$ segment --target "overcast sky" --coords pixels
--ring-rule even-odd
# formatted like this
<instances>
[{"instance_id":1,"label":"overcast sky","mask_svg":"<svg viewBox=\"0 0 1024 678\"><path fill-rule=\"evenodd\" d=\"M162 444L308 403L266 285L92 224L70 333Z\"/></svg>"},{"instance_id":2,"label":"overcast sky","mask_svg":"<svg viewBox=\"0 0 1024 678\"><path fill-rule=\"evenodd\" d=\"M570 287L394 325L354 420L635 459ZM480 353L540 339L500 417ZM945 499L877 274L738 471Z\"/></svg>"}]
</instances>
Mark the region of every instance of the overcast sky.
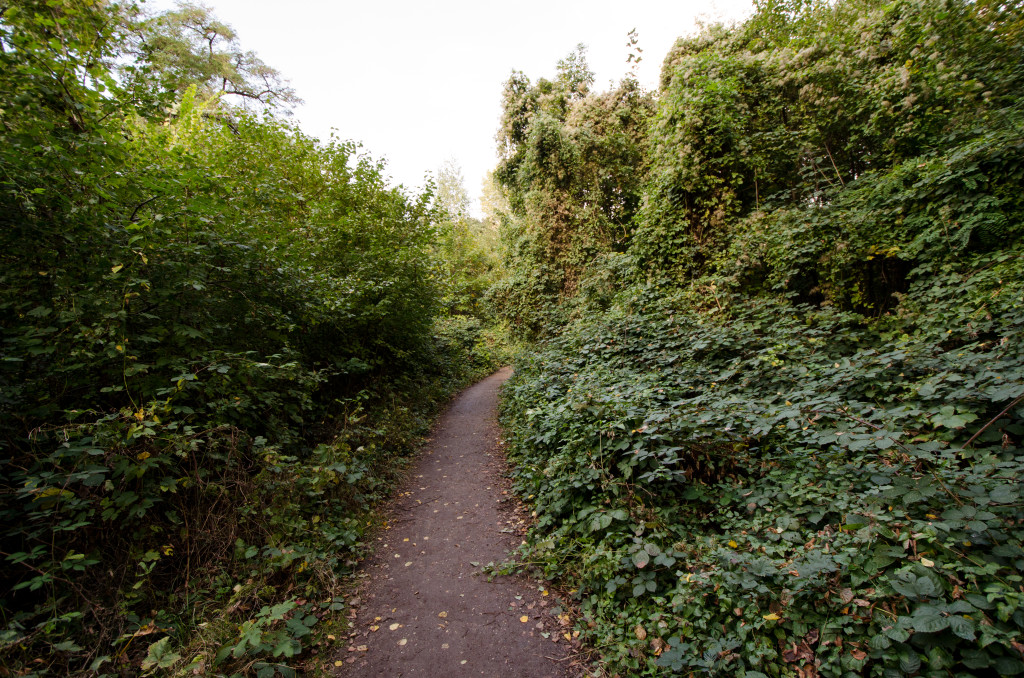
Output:
<instances>
[{"instance_id":1,"label":"overcast sky","mask_svg":"<svg viewBox=\"0 0 1024 678\"><path fill-rule=\"evenodd\" d=\"M523 0L498 4L481 0L375 0L355 2L348 0L205 0L217 17L237 30L243 49L252 50L287 77L305 103L294 111L304 132L325 139L334 127L340 137L361 142L371 155L386 159L393 182L416 188L449 157L461 166L475 208L483 177L497 162L494 137L498 125L502 87L512 70L521 70L533 80L554 75L556 63L581 43L588 45L588 61L596 76L596 88L604 89L627 72L627 32L636 27L644 57L638 72L642 84L655 88L663 58L677 37L694 33L697 21L741 19L751 12L751 0L716 0L712 2L627 0ZM174 7L174 0L149 0L145 5L158 10Z\"/></svg>"}]
</instances>

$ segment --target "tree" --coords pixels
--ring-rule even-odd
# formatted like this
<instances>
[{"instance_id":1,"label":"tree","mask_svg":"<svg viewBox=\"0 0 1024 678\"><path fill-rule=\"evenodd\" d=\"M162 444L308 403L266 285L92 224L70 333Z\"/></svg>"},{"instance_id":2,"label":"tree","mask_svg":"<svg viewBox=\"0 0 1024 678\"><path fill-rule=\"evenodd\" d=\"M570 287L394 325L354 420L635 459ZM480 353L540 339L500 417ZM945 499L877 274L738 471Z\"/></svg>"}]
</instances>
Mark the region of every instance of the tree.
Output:
<instances>
[{"instance_id":1,"label":"tree","mask_svg":"<svg viewBox=\"0 0 1024 678\"><path fill-rule=\"evenodd\" d=\"M502 119L498 137L502 158L493 175L509 201L500 231L511 274L495 290L494 296L499 307L525 333L535 332L551 319L540 320L563 299L577 294L582 276L593 263L613 253L623 253L630 243L633 216L639 208L646 172L647 125L654 112L654 99L628 76L615 89L603 93L589 92L594 77L587 66L584 45L559 61L555 80L540 79L534 85L523 73L514 73L506 84Z\"/></svg>"},{"instance_id":2,"label":"tree","mask_svg":"<svg viewBox=\"0 0 1024 678\"><path fill-rule=\"evenodd\" d=\"M453 158L449 158L443 163L442 167L438 170L435 203L447 216L448 221L456 222L468 218L471 201L467 190L464 184L464 179L461 168Z\"/></svg>"},{"instance_id":3,"label":"tree","mask_svg":"<svg viewBox=\"0 0 1024 678\"><path fill-rule=\"evenodd\" d=\"M482 303L485 292L491 285L498 265L495 232L483 222L469 216L470 197L464 183L462 171L454 159L448 159L438 171L437 191L434 204L441 218L438 230L438 245L437 250L439 271L443 279L443 291L442 304L450 314L483 317L487 313Z\"/></svg>"},{"instance_id":4,"label":"tree","mask_svg":"<svg viewBox=\"0 0 1024 678\"><path fill-rule=\"evenodd\" d=\"M246 110L270 108L286 111L302 101L278 71L265 63L254 52L241 49L237 34L231 26L217 19L206 5L180 1L177 9L153 16L137 13L132 20L131 32L134 38L128 47L137 60L122 67L122 74L141 99L154 94L171 93L178 98L192 85L196 85L200 100L221 97Z\"/></svg>"}]
</instances>

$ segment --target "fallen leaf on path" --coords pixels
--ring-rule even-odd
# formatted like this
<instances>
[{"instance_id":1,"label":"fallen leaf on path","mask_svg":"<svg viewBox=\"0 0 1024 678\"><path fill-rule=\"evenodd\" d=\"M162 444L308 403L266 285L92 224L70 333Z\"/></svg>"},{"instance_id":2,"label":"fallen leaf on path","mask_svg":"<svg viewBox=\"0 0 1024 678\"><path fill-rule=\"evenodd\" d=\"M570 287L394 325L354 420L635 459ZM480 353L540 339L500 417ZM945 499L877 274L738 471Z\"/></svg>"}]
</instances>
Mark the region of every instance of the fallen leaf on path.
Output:
<instances>
[{"instance_id":1,"label":"fallen leaf on path","mask_svg":"<svg viewBox=\"0 0 1024 678\"><path fill-rule=\"evenodd\" d=\"M375 632L381 628L377 625L372 625L374 626L370 626L370 630L371 632Z\"/></svg>"},{"instance_id":2,"label":"fallen leaf on path","mask_svg":"<svg viewBox=\"0 0 1024 678\"><path fill-rule=\"evenodd\" d=\"M396 643L400 646L403 646L407 644L407 642L408 642L406 638L404 638L400 640Z\"/></svg>"},{"instance_id":3,"label":"fallen leaf on path","mask_svg":"<svg viewBox=\"0 0 1024 678\"><path fill-rule=\"evenodd\" d=\"M438 613L438 617L442 618L446 618L447 616L447 612L445 611L441 611L443 612Z\"/></svg>"},{"instance_id":4,"label":"fallen leaf on path","mask_svg":"<svg viewBox=\"0 0 1024 678\"><path fill-rule=\"evenodd\" d=\"M529 621L529 617L526 615L524 615L520 617L520 621L523 623L525 623Z\"/></svg>"},{"instance_id":5,"label":"fallen leaf on path","mask_svg":"<svg viewBox=\"0 0 1024 678\"><path fill-rule=\"evenodd\" d=\"M389 626L389 629L392 631L397 630L401 625L398 623L394 623Z\"/></svg>"}]
</instances>

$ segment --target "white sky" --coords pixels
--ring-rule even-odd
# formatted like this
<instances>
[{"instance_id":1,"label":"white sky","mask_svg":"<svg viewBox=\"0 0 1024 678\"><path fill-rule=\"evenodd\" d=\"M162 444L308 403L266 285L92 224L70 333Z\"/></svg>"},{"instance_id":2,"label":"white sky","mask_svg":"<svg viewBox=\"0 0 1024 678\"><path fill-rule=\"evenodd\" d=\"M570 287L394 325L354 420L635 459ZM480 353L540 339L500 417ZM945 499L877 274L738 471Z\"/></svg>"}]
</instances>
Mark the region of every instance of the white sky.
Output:
<instances>
[{"instance_id":1,"label":"white sky","mask_svg":"<svg viewBox=\"0 0 1024 678\"><path fill-rule=\"evenodd\" d=\"M636 27L644 57L638 72L642 84L655 88L663 58L677 37L695 32L697 20L736 20L750 14L752 0L671 1L629 0L521 0L501 4L479 0L360 0L290 0L204 0L218 18L236 29L243 49L252 50L289 80L305 103L295 110L295 117L306 134L325 139L334 127L341 138L359 141L372 156L385 159L393 181L411 188L422 186L425 174L434 172L450 157L460 165L476 211L483 176L497 164L495 140L503 84L514 69L522 71L533 80L554 75L557 62L582 42L588 46L588 61L596 76L595 89L603 90L627 72L627 32ZM147 6L159 10L174 7L174 0L148 0Z\"/></svg>"}]
</instances>

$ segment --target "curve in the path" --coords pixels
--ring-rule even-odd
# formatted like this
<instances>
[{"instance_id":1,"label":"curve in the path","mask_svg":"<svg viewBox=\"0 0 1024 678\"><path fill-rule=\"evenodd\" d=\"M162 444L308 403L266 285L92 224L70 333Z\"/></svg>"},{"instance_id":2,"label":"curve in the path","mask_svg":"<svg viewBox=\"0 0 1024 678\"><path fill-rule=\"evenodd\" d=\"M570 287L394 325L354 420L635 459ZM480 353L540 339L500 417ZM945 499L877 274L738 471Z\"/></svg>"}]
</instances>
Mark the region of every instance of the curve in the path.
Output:
<instances>
[{"instance_id":1,"label":"curve in the path","mask_svg":"<svg viewBox=\"0 0 1024 678\"><path fill-rule=\"evenodd\" d=\"M368 582L359 599L353 634L339 653L338 676L455 677L563 678L569 676L568 618L543 586L518 578L500 577L489 583L479 566L503 560L512 544L504 504L511 495L503 494L503 462L495 413L498 388L512 372L507 367L464 391L443 416L430 442L421 452L409 484L397 502L390 525L364 568Z\"/></svg>"}]
</instances>

